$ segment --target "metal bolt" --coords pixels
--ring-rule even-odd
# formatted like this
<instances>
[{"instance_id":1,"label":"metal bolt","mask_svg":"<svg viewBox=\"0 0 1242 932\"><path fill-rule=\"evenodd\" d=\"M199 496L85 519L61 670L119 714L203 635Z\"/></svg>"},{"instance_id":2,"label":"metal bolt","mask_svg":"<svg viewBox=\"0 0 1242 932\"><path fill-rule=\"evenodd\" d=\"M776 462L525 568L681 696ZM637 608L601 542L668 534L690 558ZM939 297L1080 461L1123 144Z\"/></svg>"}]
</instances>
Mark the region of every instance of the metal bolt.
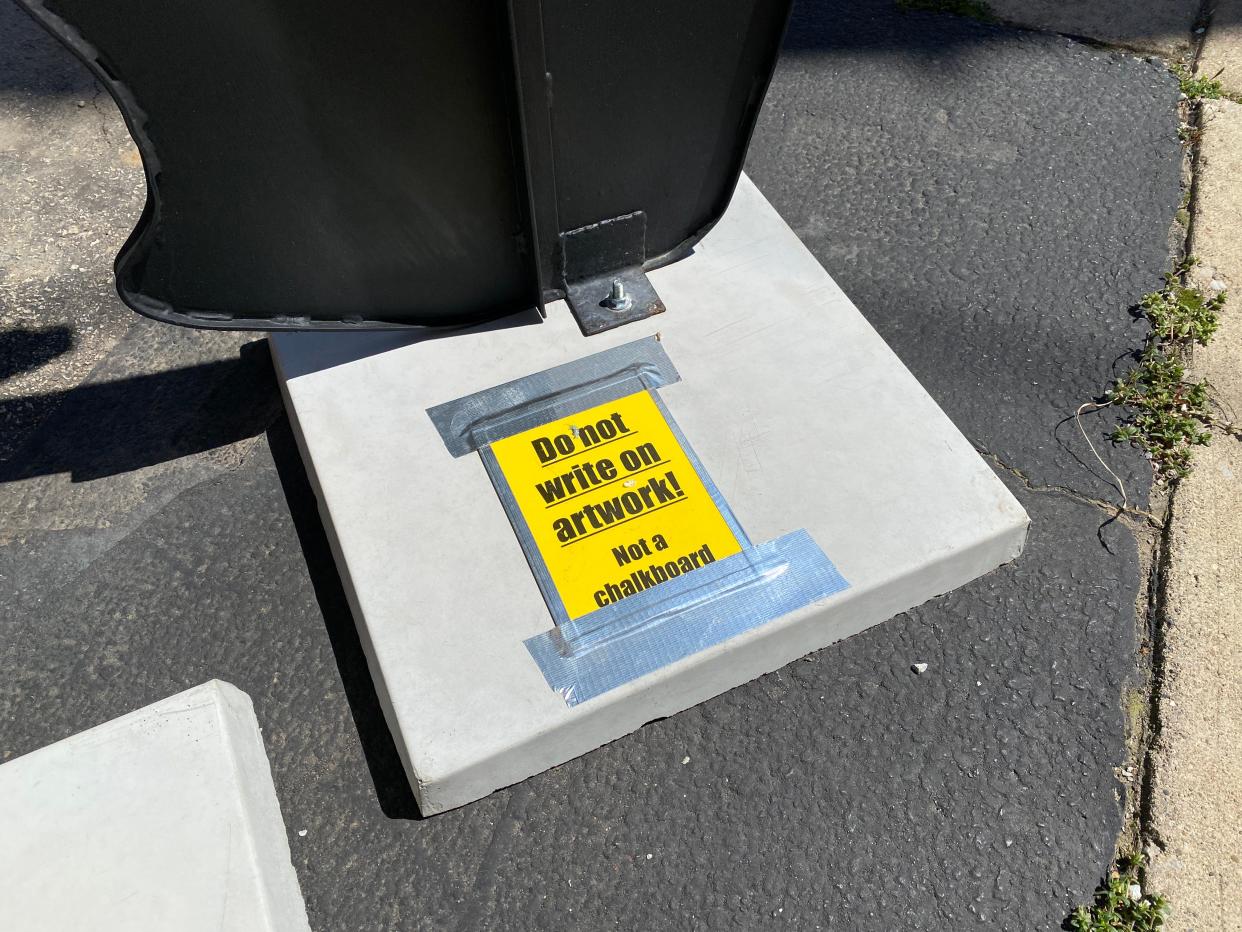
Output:
<instances>
[{"instance_id":1,"label":"metal bolt","mask_svg":"<svg viewBox=\"0 0 1242 932\"><path fill-rule=\"evenodd\" d=\"M623 282L619 279L612 279L609 295L601 302L603 306L615 312L621 312L630 309L633 303L632 299L626 292Z\"/></svg>"}]
</instances>

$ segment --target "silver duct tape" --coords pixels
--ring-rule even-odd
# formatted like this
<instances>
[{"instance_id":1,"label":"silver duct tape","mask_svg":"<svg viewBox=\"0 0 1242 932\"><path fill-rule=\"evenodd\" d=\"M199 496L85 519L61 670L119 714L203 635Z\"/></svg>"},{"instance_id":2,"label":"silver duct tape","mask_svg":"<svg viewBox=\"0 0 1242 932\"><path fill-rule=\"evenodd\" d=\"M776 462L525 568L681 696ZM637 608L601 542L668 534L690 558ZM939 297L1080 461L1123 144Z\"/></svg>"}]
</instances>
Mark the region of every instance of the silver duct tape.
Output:
<instances>
[{"instance_id":1,"label":"silver duct tape","mask_svg":"<svg viewBox=\"0 0 1242 932\"><path fill-rule=\"evenodd\" d=\"M805 530L798 530L660 584L524 641L548 683L572 707L672 663L843 591L850 585Z\"/></svg>"},{"instance_id":2,"label":"silver duct tape","mask_svg":"<svg viewBox=\"0 0 1242 932\"><path fill-rule=\"evenodd\" d=\"M660 342L653 336L619 346L427 409L428 414L451 454L458 457L474 452L495 441L591 407L609 402L644 389L654 389L680 381L680 376Z\"/></svg>"}]
</instances>

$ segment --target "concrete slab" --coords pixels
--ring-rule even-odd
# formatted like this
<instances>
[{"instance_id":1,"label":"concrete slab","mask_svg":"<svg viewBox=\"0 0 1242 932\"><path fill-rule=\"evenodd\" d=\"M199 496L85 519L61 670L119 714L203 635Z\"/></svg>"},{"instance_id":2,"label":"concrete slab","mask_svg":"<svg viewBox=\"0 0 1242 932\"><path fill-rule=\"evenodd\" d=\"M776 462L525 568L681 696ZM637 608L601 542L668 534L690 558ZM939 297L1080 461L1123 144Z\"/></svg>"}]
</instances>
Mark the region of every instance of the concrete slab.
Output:
<instances>
[{"instance_id":1,"label":"concrete slab","mask_svg":"<svg viewBox=\"0 0 1242 932\"><path fill-rule=\"evenodd\" d=\"M1242 291L1242 189L1238 182L1242 175L1242 104L1227 100L1213 100L1202 104L1203 139L1198 158L1191 251L1200 260L1193 273L1201 286L1215 290L1226 289L1233 296L1222 319L1222 333L1210 344L1196 353L1196 365L1210 373L1217 388L1232 398L1242 398L1242 384L1232 366L1216 358L1217 354L1235 352L1233 341L1226 335L1234 324L1231 312L1237 305L1238 293Z\"/></svg>"},{"instance_id":2,"label":"concrete slab","mask_svg":"<svg viewBox=\"0 0 1242 932\"><path fill-rule=\"evenodd\" d=\"M1210 446L1197 452L1194 472L1178 486L1173 500L1166 585L1165 671L1159 697L1159 731L1154 755L1151 833L1159 845L1149 870L1151 887L1167 894L1174 908L1167 926L1172 932L1223 932L1237 928L1242 911L1242 840L1236 828L1242 807L1242 762L1236 750L1242 743L1242 641L1242 442L1218 436ZM1242 105L1227 101L1205 102L1192 249L1203 264L1196 270L1204 287L1242 287L1242 193L1236 180L1242 176ZM1209 379L1226 415L1237 421L1242 413L1242 314L1231 298L1214 341L1194 354L1195 375Z\"/></svg>"},{"instance_id":3,"label":"concrete slab","mask_svg":"<svg viewBox=\"0 0 1242 932\"><path fill-rule=\"evenodd\" d=\"M1242 94L1242 0L1215 0L1210 5L1210 21L1196 65L1197 74L1209 77L1216 76L1227 90L1234 94Z\"/></svg>"},{"instance_id":4,"label":"concrete slab","mask_svg":"<svg viewBox=\"0 0 1242 932\"><path fill-rule=\"evenodd\" d=\"M291 932L309 929L251 699L231 685L213 680L0 766L0 877L4 878L0 907L0 928L14 932L53 932L83 929L122 932L209 932Z\"/></svg>"},{"instance_id":5,"label":"concrete slab","mask_svg":"<svg viewBox=\"0 0 1242 932\"><path fill-rule=\"evenodd\" d=\"M1193 26L1200 6L1199 0L988 0L988 5L998 18L1014 24L1086 38L1145 52L1151 52L1172 60L1180 60L1190 53Z\"/></svg>"},{"instance_id":6,"label":"concrete slab","mask_svg":"<svg viewBox=\"0 0 1242 932\"><path fill-rule=\"evenodd\" d=\"M1150 888L1166 895L1172 904L1169 932L1231 932L1242 914L1242 849L1236 820L1242 809L1242 763L1236 750L1242 743L1242 681L1237 672L1242 664L1242 525L1242 448L1234 441L1219 441L1197 454L1194 473L1180 484L1174 501L1165 639L1165 675L1160 697L1160 730L1155 757L1150 833L1156 841L1148 871Z\"/></svg>"},{"instance_id":7,"label":"concrete slab","mask_svg":"<svg viewBox=\"0 0 1242 932\"><path fill-rule=\"evenodd\" d=\"M546 324L487 328L420 342L403 335L280 334L271 340L287 403L392 732L425 815L462 805L729 689L971 580L1019 555L1028 519L1020 506L748 179L742 181L729 211L690 258L652 274L669 311L660 317L584 339L563 302L551 306ZM545 683L522 642L551 628L550 616L478 457L452 458L425 410L432 406L656 333L683 378L660 393L752 540L762 543L804 527L849 581L850 589L633 680L573 709Z\"/></svg>"}]
</instances>

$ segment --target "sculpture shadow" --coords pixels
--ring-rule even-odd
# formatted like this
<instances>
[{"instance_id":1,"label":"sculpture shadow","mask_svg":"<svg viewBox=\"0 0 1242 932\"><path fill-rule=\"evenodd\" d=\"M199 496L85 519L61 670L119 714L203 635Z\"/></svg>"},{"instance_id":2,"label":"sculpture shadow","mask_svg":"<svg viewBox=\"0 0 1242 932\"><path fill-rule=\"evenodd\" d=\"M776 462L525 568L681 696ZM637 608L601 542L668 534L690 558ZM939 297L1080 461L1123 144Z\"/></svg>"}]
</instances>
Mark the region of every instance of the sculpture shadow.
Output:
<instances>
[{"instance_id":1,"label":"sculpture shadow","mask_svg":"<svg viewBox=\"0 0 1242 932\"><path fill-rule=\"evenodd\" d=\"M381 810L391 819L422 819L382 708L324 526L319 515L316 497L306 472L288 418L282 415L267 429L267 438L324 622Z\"/></svg>"},{"instance_id":2,"label":"sculpture shadow","mask_svg":"<svg viewBox=\"0 0 1242 932\"><path fill-rule=\"evenodd\" d=\"M92 382L61 391L35 394L0 401L0 423L19 436L28 429L31 433L8 460L0 463L0 483L67 472L76 483L128 472L223 446L261 434L282 409L265 340L245 344L235 358L111 381ZM42 343L44 357L61 344L58 336ZM29 369L38 352L23 361Z\"/></svg>"},{"instance_id":3,"label":"sculpture shadow","mask_svg":"<svg viewBox=\"0 0 1242 932\"><path fill-rule=\"evenodd\" d=\"M63 325L32 330L21 328L0 332L0 380L11 378L39 367L70 350L74 342L71 330Z\"/></svg>"},{"instance_id":4,"label":"sculpture shadow","mask_svg":"<svg viewBox=\"0 0 1242 932\"><path fill-rule=\"evenodd\" d=\"M383 713L307 475L282 405L266 339L243 344L235 358L0 401L0 424L9 429L31 419L43 418L11 457L0 464L0 483L66 472L78 483L121 474L266 434L382 811L391 818L422 818ZM7 371L26 371L68 350L73 340L67 329L42 332L17 331L0 335L0 360ZM359 358L390 345L391 334L375 334L376 340L345 338L332 342L353 347L352 357Z\"/></svg>"}]
</instances>

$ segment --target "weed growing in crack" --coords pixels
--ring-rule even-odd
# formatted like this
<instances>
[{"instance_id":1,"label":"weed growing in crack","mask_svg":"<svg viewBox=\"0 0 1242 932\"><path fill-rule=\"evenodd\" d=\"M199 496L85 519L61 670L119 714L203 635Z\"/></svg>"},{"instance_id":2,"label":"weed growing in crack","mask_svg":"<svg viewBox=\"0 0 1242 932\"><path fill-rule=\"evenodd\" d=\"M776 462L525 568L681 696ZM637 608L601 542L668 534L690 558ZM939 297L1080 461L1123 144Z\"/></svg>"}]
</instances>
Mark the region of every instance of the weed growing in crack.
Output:
<instances>
[{"instance_id":1,"label":"weed growing in crack","mask_svg":"<svg viewBox=\"0 0 1242 932\"><path fill-rule=\"evenodd\" d=\"M1068 920L1072 932L1154 932L1163 928L1167 913L1167 901L1159 894L1143 894L1138 875L1138 862L1134 859L1123 859L1096 891L1091 906L1078 906Z\"/></svg>"},{"instance_id":2,"label":"weed growing in crack","mask_svg":"<svg viewBox=\"0 0 1242 932\"><path fill-rule=\"evenodd\" d=\"M1181 65L1173 65L1170 69L1179 82L1179 90L1191 100L1211 100L1224 98L1238 101L1239 96L1226 91L1219 79L1223 68L1211 77L1194 75L1189 69Z\"/></svg>"},{"instance_id":3,"label":"weed growing in crack","mask_svg":"<svg viewBox=\"0 0 1242 932\"><path fill-rule=\"evenodd\" d=\"M904 10L913 10L948 13L971 18L985 22L994 22L996 18L987 3L980 0L897 0L898 7Z\"/></svg>"},{"instance_id":4,"label":"weed growing in crack","mask_svg":"<svg viewBox=\"0 0 1242 932\"><path fill-rule=\"evenodd\" d=\"M1187 381L1184 360L1193 344L1206 345L1217 329L1226 297L1224 292L1210 296L1181 282L1195 261L1191 256L1167 275L1165 288L1142 297L1141 308L1152 327L1137 365L1119 379L1107 392L1108 403L1134 409L1129 419L1111 433L1113 442L1129 442L1148 454L1159 476L1167 479L1184 477L1189 472L1193 447L1208 444L1217 423L1211 407L1207 380Z\"/></svg>"}]
</instances>

